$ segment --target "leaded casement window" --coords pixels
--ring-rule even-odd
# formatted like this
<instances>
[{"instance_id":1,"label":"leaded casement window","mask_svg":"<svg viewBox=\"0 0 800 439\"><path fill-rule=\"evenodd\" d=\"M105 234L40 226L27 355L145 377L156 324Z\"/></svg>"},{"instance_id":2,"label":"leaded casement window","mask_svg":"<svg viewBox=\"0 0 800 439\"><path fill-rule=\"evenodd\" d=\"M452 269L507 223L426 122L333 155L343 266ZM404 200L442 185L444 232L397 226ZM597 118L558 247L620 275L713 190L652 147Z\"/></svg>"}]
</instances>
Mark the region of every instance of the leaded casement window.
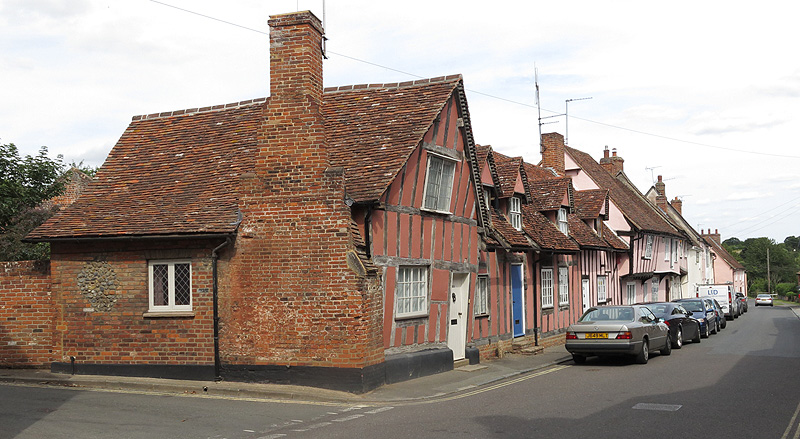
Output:
<instances>
[{"instance_id":1,"label":"leaded casement window","mask_svg":"<svg viewBox=\"0 0 800 439\"><path fill-rule=\"evenodd\" d=\"M429 154L423 207L430 210L442 212L449 212L453 181L456 162L437 156Z\"/></svg>"},{"instance_id":2,"label":"leaded casement window","mask_svg":"<svg viewBox=\"0 0 800 439\"><path fill-rule=\"evenodd\" d=\"M567 305L569 302L569 271L568 267L558 267L558 279L559 301L559 305Z\"/></svg>"},{"instance_id":3,"label":"leaded casement window","mask_svg":"<svg viewBox=\"0 0 800 439\"><path fill-rule=\"evenodd\" d=\"M475 300L473 308L474 315L478 316L487 315L489 314L489 276L478 276L476 284Z\"/></svg>"},{"instance_id":4,"label":"leaded casement window","mask_svg":"<svg viewBox=\"0 0 800 439\"><path fill-rule=\"evenodd\" d=\"M597 276L597 292L598 302L605 302L607 299L607 276Z\"/></svg>"},{"instance_id":5,"label":"leaded casement window","mask_svg":"<svg viewBox=\"0 0 800 439\"><path fill-rule=\"evenodd\" d=\"M653 235L646 235L646 239L645 252L643 257L646 259L650 259L652 258L653 250Z\"/></svg>"},{"instance_id":6,"label":"leaded casement window","mask_svg":"<svg viewBox=\"0 0 800 439\"><path fill-rule=\"evenodd\" d=\"M678 262L679 254L679 250L682 246L682 242L679 240L673 240L672 256L672 260L673 264Z\"/></svg>"},{"instance_id":7,"label":"leaded casement window","mask_svg":"<svg viewBox=\"0 0 800 439\"><path fill-rule=\"evenodd\" d=\"M149 294L149 310L159 312L168 311L192 311L192 290L191 261L185 260L168 260L166 261L152 261L148 262Z\"/></svg>"},{"instance_id":8,"label":"leaded casement window","mask_svg":"<svg viewBox=\"0 0 800 439\"><path fill-rule=\"evenodd\" d=\"M651 279L651 301L657 301L658 299L659 280L658 277L655 277Z\"/></svg>"},{"instance_id":9,"label":"leaded casement window","mask_svg":"<svg viewBox=\"0 0 800 439\"><path fill-rule=\"evenodd\" d=\"M414 267L400 267L398 271L398 275L396 291L396 317L409 317L423 315L427 314L428 282L428 268L416 266Z\"/></svg>"},{"instance_id":10,"label":"leaded casement window","mask_svg":"<svg viewBox=\"0 0 800 439\"><path fill-rule=\"evenodd\" d=\"M521 230L522 228L521 200L516 197L510 197L509 213L510 221L513 227L517 230Z\"/></svg>"},{"instance_id":11,"label":"leaded casement window","mask_svg":"<svg viewBox=\"0 0 800 439\"><path fill-rule=\"evenodd\" d=\"M541 285L542 307L545 308L552 308L554 305L553 268L541 268Z\"/></svg>"},{"instance_id":12,"label":"leaded casement window","mask_svg":"<svg viewBox=\"0 0 800 439\"><path fill-rule=\"evenodd\" d=\"M670 262L671 254L671 248L670 243L671 245L671 239L669 238L664 238L665 246L665 262Z\"/></svg>"},{"instance_id":13,"label":"leaded casement window","mask_svg":"<svg viewBox=\"0 0 800 439\"><path fill-rule=\"evenodd\" d=\"M636 289L635 284L634 282L628 282L626 285L627 304L632 304L636 303L635 293Z\"/></svg>"},{"instance_id":14,"label":"leaded casement window","mask_svg":"<svg viewBox=\"0 0 800 439\"><path fill-rule=\"evenodd\" d=\"M560 208L558 211L557 224L560 231L566 235L569 235L569 231L567 215L567 210L564 208Z\"/></svg>"}]
</instances>

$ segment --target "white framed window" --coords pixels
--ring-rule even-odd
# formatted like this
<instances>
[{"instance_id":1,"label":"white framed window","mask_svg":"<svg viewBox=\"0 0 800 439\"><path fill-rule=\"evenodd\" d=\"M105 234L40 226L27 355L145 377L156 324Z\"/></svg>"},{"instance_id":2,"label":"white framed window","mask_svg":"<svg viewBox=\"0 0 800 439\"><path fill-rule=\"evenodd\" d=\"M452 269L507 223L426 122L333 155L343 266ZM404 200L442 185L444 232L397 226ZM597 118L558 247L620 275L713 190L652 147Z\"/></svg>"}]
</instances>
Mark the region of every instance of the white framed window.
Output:
<instances>
[{"instance_id":1,"label":"white framed window","mask_svg":"<svg viewBox=\"0 0 800 439\"><path fill-rule=\"evenodd\" d=\"M626 285L627 304L632 304L636 303L635 294L636 289L635 282L628 282Z\"/></svg>"},{"instance_id":2,"label":"white framed window","mask_svg":"<svg viewBox=\"0 0 800 439\"><path fill-rule=\"evenodd\" d=\"M398 275L396 291L396 317L409 317L423 315L427 314L428 280L428 267L400 267L398 271Z\"/></svg>"},{"instance_id":3,"label":"white framed window","mask_svg":"<svg viewBox=\"0 0 800 439\"><path fill-rule=\"evenodd\" d=\"M453 181L456 162L434 155L429 154L423 208L441 212L449 212Z\"/></svg>"},{"instance_id":4,"label":"white framed window","mask_svg":"<svg viewBox=\"0 0 800 439\"><path fill-rule=\"evenodd\" d=\"M487 210L491 211L491 199L490 195L491 195L490 189L484 186L483 189L483 193L485 204Z\"/></svg>"},{"instance_id":5,"label":"white framed window","mask_svg":"<svg viewBox=\"0 0 800 439\"><path fill-rule=\"evenodd\" d=\"M679 240L673 240L672 255L672 260L673 264L678 262L679 250L681 243Z\"/></svg>"},{"instance_id":6,"label":"white framed window","mask_svg":"<svg viewBox=\"0 0 800 439\"><path fill-rule=\"evenodd\" d=\"M554 305L553 276L553 268L541 268L541 285L542 307L545 308L552 308Z\"/></svg>"},{"instance_id":7,"label":"white framed window","mask_svg":"<svg viewBox=\"0 0 800 439\"><path fill-rule=\"evenodd\" d=\"M598 302L603 302L607 300L607 276L597 276L597 290Z\"/></svg>"},{"instance_id":8,"label":"white framed window","mask_svg":"<svg viewBox=\"0 0 800 439\"><path fill-rule=\"evenodd\" d=\"M657 277L655 277L651 279L651 301L656 302L654 301L658 301L658 297L659 281Z\"/></svg>"},{"instance_id":9,"label":"white framed window","mask_svg":"<svg viewBox=\"0 0 800 439\"><path fill-rule=\"evenodd\" d=\"M489 302L489 280L488 276L478 276L476 284L475 302L473 307L474 315L479 316L489 314L488 304Z\"/></svg>"},{"instance_id":10,"label":"white framed window","mask_svg":"<svg viewBox=\"0 0 800 439\"><path fill-rule=\"evenodd\" d=\"M521 230L522 228L521 200L516 197L510 197L509 213L510 221L513 227L517 230Z\"/></svg>"},{"instance_id":11,"label":"white framed window","mask_svg":"<svg viewBox=\"0 0 800 439\"><path fill-rule=\"evenodd\" d=\"M646 235L646 241L644 258L646 259L650 259L652 258L653 250L653 236L651 235Z\"/></svg>"},{"instance_id":12,"label":"white framed window","mask_svg":"<svg viewBox=\"0 0 800 439\"><path fill-rule=\"evenodd\" d=\"M567 305L569 302L569 271L568 267L558 267L558 278L559 300L559 305Z\"/></svg>"},{"instance_id":13,"label":"white framed window","mask_svg":"<svg viewBox=\"0 0 800 439\"><path fill-rule=\"evenodd\" d=\"M158 312L171 311L192 311L192 296L191 261L187 260L164 260L162 261L148 261L149 310Z\"/></svg>"},{"instance_id":14,"label":"white framed window","mask_svg":"<svg viewBox=\"0 0 800 439\"><path fill-rule=\"evenodd\" d=\"M669 262L671 257L671 246L670 248L671 239L669 238L664 238L665 248L665 257L664 261Z\"/></svg>"},{"instance_id":15,"label":"white framed window","mask_svg":"<svg viewBox=\"0 0 800 439\"><path fill-rule=\"evenodd\" d=\"M567 215L567 210L564 208L560 208L558 211L558 222L557 224L560 231L566 235L569 235L569 231Z\"/></svg>"}]
</instances>

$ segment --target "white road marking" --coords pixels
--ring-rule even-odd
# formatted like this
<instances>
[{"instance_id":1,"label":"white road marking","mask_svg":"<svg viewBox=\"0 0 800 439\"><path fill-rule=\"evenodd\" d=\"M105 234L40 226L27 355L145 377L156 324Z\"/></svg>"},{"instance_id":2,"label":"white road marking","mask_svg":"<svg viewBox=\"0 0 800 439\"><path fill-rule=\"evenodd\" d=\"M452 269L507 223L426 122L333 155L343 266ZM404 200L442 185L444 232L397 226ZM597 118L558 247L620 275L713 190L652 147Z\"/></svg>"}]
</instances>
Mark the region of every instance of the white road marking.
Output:
<instances>
[{"instance_id":1,"label":"white road marking","mask_svg":"<svg viewBox=\"0 0 800 439\"><path fill-rule=\"evenodd\" d=\"M344 422L364 417L364 414L353 414L355 415L348 416L343 418L333 419L334 422Z\"/></svg>"},{"instance_id":2,"label":"white road marking","mask_svg":"<svg viewBox=\"0 0 800 439\"><path fill-rule=\"evenodd\" d=\"M389 406L385 406L387 407L382 407L368 411L367 411L364 413L371 414L375 414L390 410L394 408L395 407Z\"/></svg>"},{"instance_id":3,"label":"white road marking","mask_svg":"<svg viewBox=\"0 0 800 439\"><path fill-rule=\"evenodd\" d=\"M666 411L676 411L680 409L682 405L667 404L647 403L638 403L631 408L639 410Z\"/></svg>"},{"instance_id":4,"label":"white road marking","mask_svg":"<svg viewBox=\"0 0 800 439\"><path fill-rule=\"evenodd\" d=\"M795 422L797 418L800 413L800 404L799 402L797 407L784 433L780 439L787 439L791 431L795 426ZM796 439L800 436L800 427L799 425L793 438Z\"/></svg>"}]
</instances>

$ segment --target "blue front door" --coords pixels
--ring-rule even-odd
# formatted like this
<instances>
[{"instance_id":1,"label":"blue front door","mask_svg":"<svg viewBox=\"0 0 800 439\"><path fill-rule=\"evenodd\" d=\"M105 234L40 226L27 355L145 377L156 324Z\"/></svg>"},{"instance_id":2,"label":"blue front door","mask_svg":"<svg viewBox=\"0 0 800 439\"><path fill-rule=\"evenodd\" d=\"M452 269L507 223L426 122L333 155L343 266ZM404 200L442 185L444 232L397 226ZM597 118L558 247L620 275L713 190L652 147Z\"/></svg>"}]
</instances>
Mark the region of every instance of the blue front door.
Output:
<instances>
[{"instance_id":1,"label":"blue front door","mask_svg":"<svg viewBox=\"0 0 800 439\"><path fill-rule=\"evenodd\" d=\"M524 313L523 302L522 273L522 265L511 265L511 271L512 303L513 333L514 337L523 336L524 334Z\"/></svg>"}]
</instances>

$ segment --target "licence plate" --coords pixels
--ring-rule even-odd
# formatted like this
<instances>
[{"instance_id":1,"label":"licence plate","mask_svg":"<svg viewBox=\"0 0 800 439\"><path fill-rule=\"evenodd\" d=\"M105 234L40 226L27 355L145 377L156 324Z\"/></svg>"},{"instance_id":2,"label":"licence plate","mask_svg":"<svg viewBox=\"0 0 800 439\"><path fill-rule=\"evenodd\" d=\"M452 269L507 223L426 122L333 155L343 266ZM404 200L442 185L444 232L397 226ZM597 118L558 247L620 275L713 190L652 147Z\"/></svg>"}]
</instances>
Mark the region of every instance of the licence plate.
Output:
<instances>
[{"instance_id":1,"label":"licence plate","mask_svg":"<svg viewBox=\"0 0 800 439\"><path fill-rule=\"evenodd\" d=\"M606 339L608 338L608 334L606 333L586 333L585 336L586 339Z\"/></svg>"}]
</instances>

